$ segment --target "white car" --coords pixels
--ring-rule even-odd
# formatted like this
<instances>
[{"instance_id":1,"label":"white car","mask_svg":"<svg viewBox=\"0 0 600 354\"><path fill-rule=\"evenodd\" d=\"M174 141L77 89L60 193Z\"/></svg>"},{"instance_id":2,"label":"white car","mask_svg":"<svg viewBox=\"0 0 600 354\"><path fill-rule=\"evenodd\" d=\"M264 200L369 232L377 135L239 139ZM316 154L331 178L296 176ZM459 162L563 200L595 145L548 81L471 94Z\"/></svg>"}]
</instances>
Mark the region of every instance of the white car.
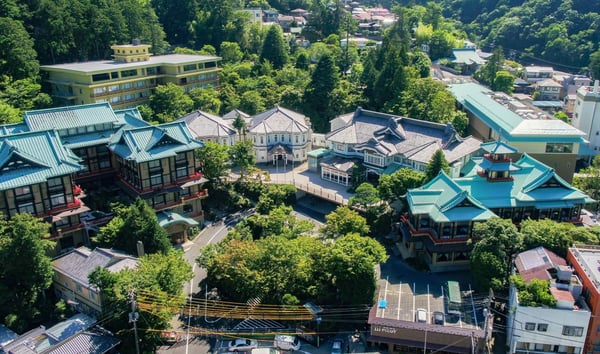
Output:
<instances>
[{"instance_id":1,"label":"white car","mask_svg":"<svg viewBox=\"0 0 600 354\"><path fill-rule=\"evenodd\" d=\"M240 338L238 339L232 340L227 342L227 350L231 352L250 352L258 347L258 342L255 340Z\"/></svg>"}]
</instances>

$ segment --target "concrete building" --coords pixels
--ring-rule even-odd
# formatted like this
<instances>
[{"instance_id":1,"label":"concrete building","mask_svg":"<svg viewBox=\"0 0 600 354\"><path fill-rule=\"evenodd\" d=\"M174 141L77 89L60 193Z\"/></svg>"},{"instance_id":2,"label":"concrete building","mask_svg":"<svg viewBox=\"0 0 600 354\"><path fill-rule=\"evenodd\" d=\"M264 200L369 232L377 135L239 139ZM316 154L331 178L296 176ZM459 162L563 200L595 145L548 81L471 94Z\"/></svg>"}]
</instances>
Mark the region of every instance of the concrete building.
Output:
<instances>
[{"instance_id":1,"label":"concrete building","mask_svg":"<svg viewBox=\"0 0 600 354\"><path fill-rule=\"evenodd\" d=\"M589 321L587 332L584 332L585 342L583 353L587 354L600 353L600 270L598 266L600 263L600 247L596 245L575 245L569 249L567 255L567 260L583 283L583 295L587 304L591 310L592 314Z\"/></svg>"},{"instance_id":2,"label":"concrete building","mask_svg":"<svg viewBox=\"0 0 600 354\"><path fill-rule=\"evenodd\" d=\"M582 296L582 284L577 275L573 275L573 269L566 264L565 260L552 252L541 247L520 253L515 260L515 271L527 284L534 279L547 281L549 285L548 290L555 302L555 306L543 306L520 299L519 293L526 290L518 290L513 282L511 286L509 298L509 315L507 323L507 344L509 348L508 353L517 354L523 354L532 352L541 353L567 353L582 354L591 313Z\"/></svg>"},{"instance_id":3,"label":"concrete building","mask_svg":"<svg viewBox=\"0 0 600 354\"><path fill-rule=\"evenodd\" d=\"M576 97L571 122L572 125L585 133L585 137L589 142L589 149L588 154L592 156L598 155L600 151L600 81L596 80L593 86L583 86L578 89L576 93Z\"/></svg>"},{"instance_id":4,"label":"concrete building","mask_svg":"<svg viewBox=\"0 0 600 354\"><path fill-rule=\"evenodd\" d=\"M114 109L131 108L148 102L149 97L157 86L172 83L181 87L186 92L199 88L208 87L218 87L218 77L220 57L209 56L176 54L154 56L150 54L150 45L142 44L135 39L132 44L116 45L110 47L114 50L113 60L109 60L40 66L40 69L45 76L45 81L51 85L52 95L56 102L63 105L75 105L108 102Z\"/></svg>"}]
</instances>

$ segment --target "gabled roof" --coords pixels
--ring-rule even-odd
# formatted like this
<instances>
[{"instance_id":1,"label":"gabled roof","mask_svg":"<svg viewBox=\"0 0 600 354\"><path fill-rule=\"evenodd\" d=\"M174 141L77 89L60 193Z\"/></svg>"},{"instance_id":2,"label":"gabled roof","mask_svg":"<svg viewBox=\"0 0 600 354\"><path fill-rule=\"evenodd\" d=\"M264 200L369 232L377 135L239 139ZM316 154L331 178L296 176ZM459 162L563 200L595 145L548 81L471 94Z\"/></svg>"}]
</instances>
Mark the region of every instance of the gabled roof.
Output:
<instances>
[{"instance_id":1,"label":"gabled roof","mask_svg":"<svg viewBox=\"0 0 600 354\"><path fill-rule=\"evenodd\" d=\"M24 113L24 120L28 127L33 131L37 131L54 129L58 130L90 126L107 123L115 126L121 124L111 107L108 103L95 103L91 104L29 111Z\"/></svg>"},{"instance_id":2,"label":"gabled roof","mask_svg":"<svg viewBox=\"0 0 600 354\"><path fill-rule=\"evenodd\" d=\"M79 283L84 286L89 286L88 275L98 267L105 268L112 272L117 272L128 267L132 269L136 267L138 262L136 258L124 253L110 249L98 248L91 250L85 247L80 247L71 252L64 255L52 261L52 265L55 271L59 272Z\"/></svg>"},{"instance_id":3,"label":"gabled roof","mask_svg":"<svg viewBox=\"0 0 600 354\"><path fill-rule=\"evenodd\" d=\"M80 161L68 148L64 147L55 131L42 131L38 132L30 132L0 137L0 190L3 190L40 183L44 183L50 178L72 174L81 170Z\"/></svg>"},{"instance_id":4,"label":"gabled roof","mask_svg":"<svg viewBox=\"0 0 600 354\"><path fill-rule=\"evenodd\" d=\"M480 57L477 52L475 48L459 48L452 50L452 54L454 58L452 61L453 63L469 65L473 64L482 65L487 61Z\"/></svg>"},{"instance_id":5,"label":"gabled roof","mask_svg":"<svg viewBox=\"0 0 600 354\"><path fill-rule=\"evenodd\" d=\"M487 152L493 154L510 154L518 152L518 150L511 146L503 142L499 141L493 141L491 142L483 143L480 145L481 149L482 149Z\"/></svg>"},{"instance_id":6,"label":"gabled roof","mask_svg":"<svg viewBox=\"0 0 600 354\"><path fill-rule=\"evenodd\" d=\"M447 160L451 163L478 150L481 142L473 137L461 138L456 132L451 124L443 124L397 116L389 114L365 110L359 107L352 116L346 115L336 118L335 123L336 129L326 135L326 139L333 142L352 145L353 149L358 151L368 149L376 151L385 156L402 155L411 160L427 164L436 150L442 149Z\"/></svg>"},{"instance_id":7,"label":"gabled roof","mask_svg":"<svg viewBox=\"0 0 600 354\"><path fill-rule=\"evenodd\" d=\"M128 128L137 127L149 126L151 124L145 121L144 121L142 116L138 109L139 108L131 108L127 109L115 110L114 113L121 125Z\"/></svg>"},{"instance_id":8,"label":"gabled roof","mask_svg":"<svg viewBox=\"0 0 600 354\"><path fill-rule=\"evenodd\" d=\"M426 214L436 222L461 221L479 221L486 220L496 215L474 198L461 186L454 181L444 172L440 172L440 174L422 187L414 189L410 189L407 193L407 199L410 209L413 214Z\"/></svg>"},{"instance_id":9,"label":"gabled roof","mask_svg":"<svg viewBox=\"0 0 600 354\"><path fill-rule=\"evenodd\" d=\"M265 134L270 133L291 133L308 132L310 128L307 117L301 114L279 106L275 106L274 108L259 114L253 116L249 128L249 132Z\"/></svg>"},{"instance_id":10,"label":"gabled roof","mask_svg":"<svg viewBox=\"0 0 600 354\"><path fill-rule=\"evenodd\" d=\"M233 109L233 110L225 114L222 118L225 120L234 120L238 115L244 119L244 120L248 121L251 116L248 114L238 109Z\"/></svg>"},{"instance_id":11,"label":"gabled roof","mask_svg":"<svg viewBox=\"0 0 600 354\"><path fill-rule=\"evenodd\" d=\"M235 136L237 132L230 124L223 119L215 115L199 110L188 114L176 120L177 121L182 121L186 123L189 129L195 137L200 139L208 137L221 138Z\"/></svg>"},{"instance_id":12,"label":"gabled roof","mask_svg":"<svg viewBox=\"0 0 600 354\"><path fill-rule=\"evenodd\" d=\"M193 137L185 122L179 121L153 126L129 129L124 129L120 135L113 138L109 144L109 148L117 155L124 159L132 160L138 163L174 156L178 153L197 149L205 146Z\"/></svg>"},{"instance_id":13,"label":"gabled roof","mask_svg":"<svg viewBox=\"0 0 600 354\"><path fill-rule=\"evenodd\" d=\"M442 172L426 185L416 189L412 189L407 192L407 199L412 214L427 214L436 221L461 221L470 219L477 220L485 220L495 215L487 209L498 208L533 207L539 209L568 208L593 202L587 195L575 188L559 177L553 169L524 153L517 163L500 162L501 167L508 168L511 172L512 179L489 181L485 176L481 176L477 173L477 169L472 169L466 176L452 179ZM472 158L473 162L485 168L485 163L490 163L486 158ZM503 171L507 169L497 168L493 166L488 169ZM465 208L461 210L457 206L467 207L476 209Z\"/></svg>"}]
</instances>

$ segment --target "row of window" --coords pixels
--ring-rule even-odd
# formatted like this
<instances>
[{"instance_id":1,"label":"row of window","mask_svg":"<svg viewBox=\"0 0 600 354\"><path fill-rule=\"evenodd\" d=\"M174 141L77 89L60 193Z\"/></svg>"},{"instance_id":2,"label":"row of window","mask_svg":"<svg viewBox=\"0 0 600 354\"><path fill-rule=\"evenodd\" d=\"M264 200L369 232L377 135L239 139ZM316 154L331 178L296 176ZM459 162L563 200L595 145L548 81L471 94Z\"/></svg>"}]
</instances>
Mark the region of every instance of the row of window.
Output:
<instances>
[{"instance_id":1,"label":"row of window","mask_svg":"<svg viewBox=\"0 0 600 354\"><path fill-rule=\"evenodd\" d=\"M562 336L570 336L579 337L583 336L583 327L573 326L568 326L564 325L562 329ZM525 330L530 331L536 331L536 327L538 332L547 332L548 328L548 323L541 323L525 322Z\"/></svg>"},{"instance_id":2,"label":"row of window","mask_svg":"<svg viewBox=\"0 0 600 354\"><path fill-rule=\"evenodd\" d=\"M286 135L282 134L279 135L277 134L274 135L267 135L267 144L271 143L271 136L273 137L273 142L286 142L285 140ZM287 142L291 143L292 141L292 134L287 134ZM260 144L264 144L264 136L260 134L259 138ZM294 135L295 139L295 143L300 143L299 135ZM306 143L306 134L302 134L302 143ZM257 138L255 135L253 138L253 143L257 143Z\"/></svg>"}]
</instances>

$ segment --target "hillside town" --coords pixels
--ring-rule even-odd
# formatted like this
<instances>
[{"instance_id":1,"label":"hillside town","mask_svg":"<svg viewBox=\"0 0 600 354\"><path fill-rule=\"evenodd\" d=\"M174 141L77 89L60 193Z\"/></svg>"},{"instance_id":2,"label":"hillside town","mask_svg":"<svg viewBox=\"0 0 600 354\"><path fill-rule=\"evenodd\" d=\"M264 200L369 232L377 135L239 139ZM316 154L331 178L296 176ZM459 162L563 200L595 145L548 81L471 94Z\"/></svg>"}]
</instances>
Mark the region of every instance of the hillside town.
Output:
<instances>
[{"instance_id":1,"label":"hillside town","mask_svg":"<svg viewBox=\"0 0 600 354\"><path fill-rule=\"evenodd\" d=\"M600 197L600 47L591 38L586 50L572 43L586 36L600 39L600 29L563 27L562 16L548 27L548 42L522 49L508 39L518 10L545 16L555 9L532 0L497 3L495 28L484 36L471 26L492 13L488 0L472 0L482 8L477 17L466 1L328 1L184 1L178 5L165 1L110 0L106 5L78 2L71 9L51 0L22 5L12 0L0 8L0 40L7 49L0 50L0 212L0 351L6 353L314 353L546 353L591 354L600 351L600 230L598 201ZM570 2L555 10L570 13L600 20L600 6ZM579 58L561 57L556 41L562 34ZM76 21L78 9L88 14L93 35L82 37L86 24ZM57 23L70 23L80 31L68 32ZM119 36L103 31L106 27L123 30ZM46 35L65 33L53 40Z\"/></svg>"}]
</instances>

